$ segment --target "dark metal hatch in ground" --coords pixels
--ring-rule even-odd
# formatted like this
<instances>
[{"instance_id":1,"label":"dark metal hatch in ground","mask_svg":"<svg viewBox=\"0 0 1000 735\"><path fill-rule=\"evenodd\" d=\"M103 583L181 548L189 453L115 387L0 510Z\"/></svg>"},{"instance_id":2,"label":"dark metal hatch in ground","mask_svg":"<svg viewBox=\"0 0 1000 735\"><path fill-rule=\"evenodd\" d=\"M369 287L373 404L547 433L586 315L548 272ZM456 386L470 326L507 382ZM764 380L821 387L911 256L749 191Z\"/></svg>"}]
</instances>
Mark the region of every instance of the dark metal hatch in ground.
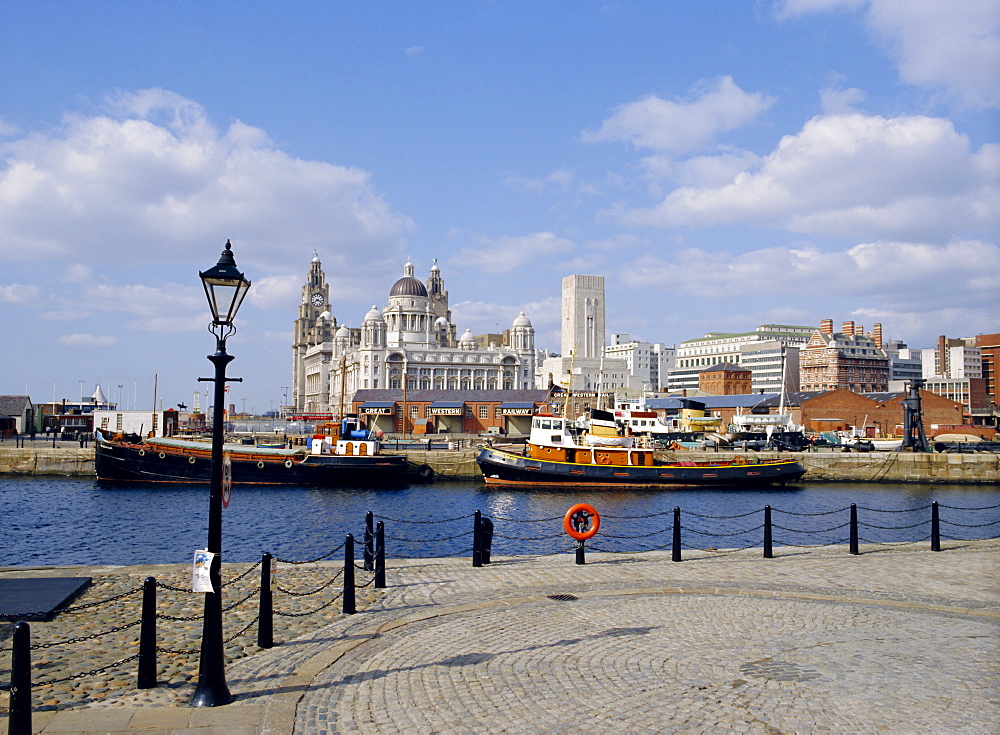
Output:
<instances>
[{"instance_id":1,"label":"dark metal hatch in ground","mask_svg":"<svg viewBox=\"0 0 1000 735\"><path fill-rule=\"evenodd\" d=\"M52 616L53 612L66 604L91 582L91 577L30 577L28 578L0 578L0 619L9 622L20 620L47 620Z\"/></svg>"}]
</instances>

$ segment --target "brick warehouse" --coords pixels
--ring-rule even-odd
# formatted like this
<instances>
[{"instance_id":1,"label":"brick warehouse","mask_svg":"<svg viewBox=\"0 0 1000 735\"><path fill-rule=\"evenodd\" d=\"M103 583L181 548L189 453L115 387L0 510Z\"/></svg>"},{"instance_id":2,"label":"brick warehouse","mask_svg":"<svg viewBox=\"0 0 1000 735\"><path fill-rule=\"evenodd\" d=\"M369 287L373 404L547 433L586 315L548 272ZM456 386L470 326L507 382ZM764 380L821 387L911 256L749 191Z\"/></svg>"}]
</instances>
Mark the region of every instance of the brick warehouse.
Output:
<instances>
[{"instance_id":1,"label":"brick warehouse","mask_svg":"<svg viewBox=\"0 0 1000 735\"><path fill-rule=\"evenodd\" d=\"M828 429L832 419L841 421L858 429L865 428L869 436L894 436L902 434L903 412L902 402L906 393L880 393L860 394L841 389L813 394L801 394L798 409L800 416L799 422L803 424L808 432ZM963 404L929 392L921 390L921 400L925 430L930 434L932 425L954 425L963 424ZM791 409L794 418L796 409Z\"/></svg>"}]
</instances>

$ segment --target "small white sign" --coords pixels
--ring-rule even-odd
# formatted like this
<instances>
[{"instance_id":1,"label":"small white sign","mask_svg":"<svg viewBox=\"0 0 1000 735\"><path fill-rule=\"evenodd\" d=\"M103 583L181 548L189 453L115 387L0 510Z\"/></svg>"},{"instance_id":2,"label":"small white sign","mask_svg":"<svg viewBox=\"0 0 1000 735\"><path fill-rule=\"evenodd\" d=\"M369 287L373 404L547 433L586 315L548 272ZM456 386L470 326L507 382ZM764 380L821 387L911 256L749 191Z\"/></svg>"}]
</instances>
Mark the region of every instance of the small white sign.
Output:
<instances>
[{"instance_id":1,"label":"small white sign","mask_svg":"<svg viewBox=\"0 0 1000 735\"><path fill-rule=\"evenodd\" d=\"M228 508L231 500L232 490L232 464L230 455L227 452L224 456L222 484L222 502L224 508Z\"/></svg>"},{"instance_id":2,"label":"small white sign","mask_svg":"<svg viewBox=\"0 0 1000 735\"><path fill-rule=\"evenodd\" d=\"M195 550L192 571L193 572L192 585L193 592L213 592L210 576L210 570L214 557L214 553L204 550Z\"/></svg>"},{"instance_id":3,"label":"small white sign","mask_svg":"<svg viewBox=\"0 0 1000 735\"><path fill-rule=\"evenodd\" d=\"M277 584L276 579L278 572L278 565L277 560L272 557L271 561L270 582L270 587L271 591L277 591Z\"/></svg>"}]
</instances>

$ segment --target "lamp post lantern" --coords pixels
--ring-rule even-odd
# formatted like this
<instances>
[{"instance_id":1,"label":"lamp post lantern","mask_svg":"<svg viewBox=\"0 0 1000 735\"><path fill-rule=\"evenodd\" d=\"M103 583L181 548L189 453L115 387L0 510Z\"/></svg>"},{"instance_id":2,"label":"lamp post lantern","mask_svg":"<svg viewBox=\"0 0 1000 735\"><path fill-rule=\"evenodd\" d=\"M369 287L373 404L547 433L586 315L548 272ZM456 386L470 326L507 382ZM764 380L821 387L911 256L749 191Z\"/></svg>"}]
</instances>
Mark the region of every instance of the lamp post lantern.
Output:
<instances>
[{"instance_id":1,"label":"lamp post lantern","mask_svg":"<svg viewBox=\"0 0 1000 735\"><path fill-rule=\"evenodd\" d=\"M226 367L234 358L226 352L226 339L236 331L233 321L251 284L237 268L232 252L232 245L228 240L217 264L208 270L199 273L213 317L209 330L217 339L216 352L208 357L215 367L215 378L199 378L199 381L214 382L214 398L208 539L207 550L214 554L210 568L211 592L205 592L205 600L198 683L190 703L191 707L210 707L229 704L232 700L225 677L222 605L221 562L223 478L223 430L225 387L227 381L242 382L241 378L226 377Z\"/></svg>"}]
</instances>

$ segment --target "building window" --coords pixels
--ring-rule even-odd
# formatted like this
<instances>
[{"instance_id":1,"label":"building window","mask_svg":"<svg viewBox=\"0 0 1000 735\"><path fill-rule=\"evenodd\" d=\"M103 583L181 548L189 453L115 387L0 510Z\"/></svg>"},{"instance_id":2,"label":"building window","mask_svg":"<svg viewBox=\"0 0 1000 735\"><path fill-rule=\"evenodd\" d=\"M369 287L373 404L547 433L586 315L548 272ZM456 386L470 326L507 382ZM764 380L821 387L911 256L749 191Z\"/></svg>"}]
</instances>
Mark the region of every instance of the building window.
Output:
<instances>
[{"instance_id":1,"label":"building window","mask_svg":"<svg viewBox=\"0 0 1000 735\"><path fill-rule=\"evenodd\" d=\"M484 405L480 405L478 408L478 418L484 420L488 418L488 406Z\"/></svg>"},{"instance_id":2,"label":"building window","mask_svg":"<svg viewBox=\"0 0 1000 735\"><path fill-rule=\"evenodd\" d=\"M416 404L410 405L409 410L410 414L410 418L413 419L419 418L419 410L420 406Z\"/></svg>"}]
</instances>

